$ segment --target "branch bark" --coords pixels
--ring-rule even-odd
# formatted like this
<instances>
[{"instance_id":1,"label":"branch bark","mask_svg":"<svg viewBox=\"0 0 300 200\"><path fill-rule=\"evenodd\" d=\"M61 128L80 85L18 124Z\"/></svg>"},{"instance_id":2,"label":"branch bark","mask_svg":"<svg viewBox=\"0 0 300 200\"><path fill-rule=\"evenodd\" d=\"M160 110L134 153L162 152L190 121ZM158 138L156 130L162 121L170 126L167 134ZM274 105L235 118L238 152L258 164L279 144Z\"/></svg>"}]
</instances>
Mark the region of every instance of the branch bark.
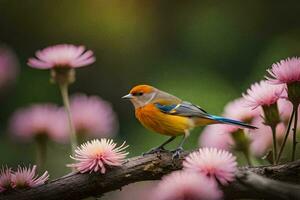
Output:
<instances>
[{"instance_id":1,"label":"branch bark","mask_svg":"<svg viewBox=\"0 0 300 200\"><path fill-rule=\"evenodd\" d=\"M185 151L179 159L172 160L172 154L167 152L159 154L152 154L144 156L140 156L129 159L122 167L113 168L103 175L98 173L86 174L71 174L52 181L44 185L31 189L15 191L11 191L0 195L0 200L37 200L41 199L48 200L77 200L91 196L100 196L107 192L119 189L128 184L141 181L152 180L158 180L163 176L173 171L181 169L183 157L189 153ZM222 188L226 199L243 198L259 198L270 199L276 197L276 199L300 199L300 187L291 183L300 183L300 160L294 162L275 166L249 167L243 167L239 169L236 175L236 181Z\"/></svg>"}]
</instances>

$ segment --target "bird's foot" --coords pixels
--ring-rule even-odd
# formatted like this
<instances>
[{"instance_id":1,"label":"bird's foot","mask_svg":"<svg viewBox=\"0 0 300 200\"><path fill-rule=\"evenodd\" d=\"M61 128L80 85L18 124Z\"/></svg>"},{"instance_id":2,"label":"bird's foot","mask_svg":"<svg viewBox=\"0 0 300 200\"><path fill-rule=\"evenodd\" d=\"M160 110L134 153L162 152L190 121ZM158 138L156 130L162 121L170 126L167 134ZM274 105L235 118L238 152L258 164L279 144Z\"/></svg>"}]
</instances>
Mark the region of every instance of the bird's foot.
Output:
<instances>
[{"instance_id":1,"label":"bird's foot","mask_svg":"<svg viewBox=\"0 0 300 200\"><path fill-rule=\"evenodd\" d=\"M171 152L173 153L172 158L173 159L178 159L179 158L181 153L184 151L183 147L179 147Z\"/></svg>"},{"instance_id":2,"label":"bird's foot","mask_svg":"<svg viewBox=\"0 0 300 200\"><path fill-rule=\"evenodd\" d=\"M144 156L150 154L159 153L168 151L163 147L157 147L152 149L151 149L148 151L142 154Z\"/></svg>"}]
</instances>

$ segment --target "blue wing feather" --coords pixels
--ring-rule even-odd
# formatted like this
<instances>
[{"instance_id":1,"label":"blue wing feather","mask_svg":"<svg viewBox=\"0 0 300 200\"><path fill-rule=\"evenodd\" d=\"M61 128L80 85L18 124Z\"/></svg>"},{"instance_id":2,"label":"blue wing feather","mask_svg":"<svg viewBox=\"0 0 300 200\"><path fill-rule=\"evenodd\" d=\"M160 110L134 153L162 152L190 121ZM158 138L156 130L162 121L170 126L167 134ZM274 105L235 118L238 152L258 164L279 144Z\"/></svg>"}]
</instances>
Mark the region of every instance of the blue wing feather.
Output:
<instances>
[{"instance_id":1,"label":"blue wing feather","mask_svg":"<svg viewBox=\"0 0 300 200\"><path fill-rule=\"evenodd\" d=\"M221 123L235 125L239 126L244 128L257 129L257 127L249 125L243 122L231 119L218 116L212 115L210 115L212 119Z\"/></svg>"},{"instance_id":2,"label":"blue wing feather","mask_svg":"<svg viewBox=\"0 0 300 200\"><path fill-rule=\"evenodd\" d=\"M205 111L200 107L190 103L191 102L189 102L184 101L179 104L174 104L164 105L157 103L155 103L156 107L161 111L168 114L183 116L190 117L207 117L208 115L206 111Z\"/></svg>"},{"instance_id":3,"label":"blue wing feather","mask_svg":"<svg viewBox=\"0 0 300 200\"><path fill-rule=\"evenodd\" d=\"M163 112L168 113L175 108L176 108L177 104L166 105L158 104L160 103L155 103L155 106L160 110Z\"/></svg>"},{"instance_id":4,"label":"blue wing feather","mask_svg":"<svg viewBox=\"0 0 300 200\"><path fill-rule=\"evenodd\" d=\"M183 103L177 104L164 105L157 103L155 103L155 105L161 112L172 115L176 115L180 116L191 117L201 118L208 119L221 123L227 124L236 125L240 127L245 128L255 129L256 127L247 124L240 121L230 119L218 116L208 114L207 112L200 107L196 105L184 101Z\"/></svg>"}]
</instances>

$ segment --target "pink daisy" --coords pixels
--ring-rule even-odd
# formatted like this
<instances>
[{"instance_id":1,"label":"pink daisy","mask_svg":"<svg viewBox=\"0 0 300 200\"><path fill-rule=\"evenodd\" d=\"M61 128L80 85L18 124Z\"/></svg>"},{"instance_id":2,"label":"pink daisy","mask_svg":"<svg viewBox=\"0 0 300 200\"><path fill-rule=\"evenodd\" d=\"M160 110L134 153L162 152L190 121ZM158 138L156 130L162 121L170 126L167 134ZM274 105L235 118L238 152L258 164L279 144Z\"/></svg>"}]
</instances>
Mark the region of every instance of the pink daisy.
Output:
<instances>
[{"instance_id":1,"label":"pink daisy","mask_svg":"<svg viewBox=\"0 0 300 200\"><path fill-rule=\"evenodd\" d=\"M213 147L219 149L230 150L234 144L234 142L232 138L230 133L226 132L225 128L226 128L227 125L217 124L216 125L210 126L205 127L199 138L199 143L200 147Z\"/></svg>"},{"instance_id":2,"label":"pink daisy","mask_svg":"<svg viewBox=\"0 0 300 200\"><path fill-rule=\"evenodd\" d=\"M36 187L43 184L49 179L49 175L47 171L41 176L39 178L36 174L36 166L35 164L32 168L28 167L29 168L17 166L19 167L18 168L17 171L13 173L12 178L12 184L13 188L29 188Z\"/></svg>"},{"instance_id":3,"label":"pink daisy","mask_svg":"<svg viewBox=\"0 0 300 200\"><path fill-rule=\"evenodd\" d=\"M285 97L285 92L284 94L285 87L282 85L272 85L268 83L266 82L268 81L260 81L259 83L255 83L251 85L250 89L247 90L247 94L243 94L244 97L247 102L246 104L251 108L254 109L260 106L269 106L275 103L276 103L279 98Z\"/></svg>"},{"instance_id":4,"label":"pink daisy","mask_svg":"<svg viewBox=\"0 0 300 200\"><path fill-rule=\"evenodd\" d=\"M258 157L262 157L266 154L268 150L272 149L273 141L271 128L268 126L264 125L263 119L260 117L256 117L258 118L254 119L253 124L259 129L251 130L249 135L251 143L250 144L250 150L252 154ZM277 141L281 141L284 137L285 133L285 126L283 123L279 123L276 127L276 133ZM281 142L278 143L281 144Z\"/></svg>"},{"instance_id":5,"label":"pink daisy","mask_svg":"<svg viewBox=\"0 0 300 200\"><path fill-rule=\"evenodd\" d=\"M82 134L90 134L97 137L106 137L114 135L118 126L117 118L109 102L103 100L99 97L95 96L91 96L89 97L83 94L76 94L71 99L71 111L75 128L77 133Z\"/></svg>"},{"instance_id":6,"label":"pink daisy","mask_svg":"<svg viewBox=\"0 0 300 200\"><path fill-rule=\"evenodd\" d=\"M286 123L287 123L290 117L292 112L293 106L291 102L285 99L279 99L277 103L278 103L279 114L280 114L282 120ZM299 106L298 111L300 114L300 108ZM299 122L298 123L300 126Z\"/></svg>"},{"instance_id":7,"label":"pink daisy","mask_svg":"<svg viewBox=\"0 0 300 200\"><path fill-rule=\"evenodd\" d=\"M230 118L246 122L251 122L252 119L260 114L261 111L258 109L253 110L247 106L246 105L246 100L243 98L239 98L230 102L225 106L224 111L224 116Z\"/></svg>"},{"instance_id":8,"label":"pink daisy","mask_svg":"<svg viewBox=\"0 0 300 200\"><path fill-rule=\"evenodd\" d=\"M272 65L271 69L268 69L267 71L271 77L266 77L269 82L275 84L288 84L294 82L300 82L300 58L298 57L291 57L293 58L288 58Z\"/></svg>"},{"instance_id":9,"label":"pink daisy","mask_svg":"<svg viewBox=\"0 0 300 200\"><path fill-rule=\"evenodd\" d=\"M109 198L111 199L116 200L142 200L153 200L153 192L157 185L157 182L159 181L144 181L142 182L138 182L130 184L126 186L122 187L122 190L115 193L116 194Z\"/></svg>"},{"instance_id":10,"label":"pink daisy","mask_svg":"<svg viewBox=\"0 0 300 200\"><path fill-rule=\"evenodd\" d=\"M39 135L45 135L49 138L57 142L64 142L68 140L68 131L65 121L65 115L59 108L52 104L36 104L27 108L21 109L15 112L10 122L10 131L16 136L20 138L25 140L29 140Z\"/></svg>"},{"instance_id":11,"label":"pink daisy","mask_svg":"<svg viewBox=\"0 0 300 200\"><path fill-rule=\"evenodd\" d=\"M163 177L162 181L160 181L157 187L154 191L155 198L152 199L161 200L216 200L222 198L222 192L218 188L216 182L200 174L192 172L182 171L176 171L164 177Z\"/></svg>"},{"instance_id":12,"label":"pink daisy","mask_svg":"<svg viewBox=\"0 0 300 200\"><path fill-rule=\"evenodd\" d=\"M237 170L237 166L236 157L227 151L214 148L200 148L198 152L193 152L186 157L183 163L184 169L200 173L209 177L213 177L217 179L221 184L226 184L234 180L235 172Z\"/></svg>"},{"instance_id":13,"label":"pink daisy","mask_svg":"<svg viewBox=\"0 0 300 200\"><path fill-rule=\"evenodd\" d=\"M36 58L30 58L28 61L28 65L34 68L42 69L59 68L76 68L85 66L91 64L95 62L95 57L93 56L93 52L90 50L86 51L85 47L83 46L77 46L69 44L57 44L59 45L50 46L44 49L40 50L36 52Z\"/></svg>"},{"instance_id":14,"label":"pink daisy","mask_svg":"<svg viewBox=\"0 0 300 200\"><path fill-rule=\"evenodd\" d=\"M293 108L293 106L291 102L285 99L279 99L277 103L278 103L279 115L280 113L281 118L284 122L288 122L289 119L291 115Z\"/></svg>"},{"instance_id":15,"label":"pink daisy","mask_svg":"<svg viewBox=\"0 0 300 200\"><path fill-rule=\"evenodd\" d=\"M12 172L11 168L5 167L7 168L2 167L2 169L0 171L0 193L5 191L11 188L11 184Z\"/></svg>"},{"instance_id":16,"label":"pink daisy","mask_svg":"<svg viewBox=\"0 0 300 200\"><path fill-rule=\"evenodd\" d=\"M101 140L96 139L87 142L83 144L75 150L75 156L71 158L79 162L67 165L67 166L75 169L82 173L89 172L95 172L100 171L103 175L106 171L106 166L120 166L125 162L125 158L128 153L124 151L128 146L125 146L125 141L120 147L116 147L117 144L112 141L114 140L102 138Z\"/></svg>"},{"instance_id":17,"label":"pink daisy","mask_svg":"<svg viewBox=\"0 0 300 200\"><path fill-rule=\"evenodd\" d=\"M18 71L19 64L17 60L16 55L8 48L4 46L0 46L0 88L2 88L10 84L15 81Z\"/></svg>"}]
</instances>

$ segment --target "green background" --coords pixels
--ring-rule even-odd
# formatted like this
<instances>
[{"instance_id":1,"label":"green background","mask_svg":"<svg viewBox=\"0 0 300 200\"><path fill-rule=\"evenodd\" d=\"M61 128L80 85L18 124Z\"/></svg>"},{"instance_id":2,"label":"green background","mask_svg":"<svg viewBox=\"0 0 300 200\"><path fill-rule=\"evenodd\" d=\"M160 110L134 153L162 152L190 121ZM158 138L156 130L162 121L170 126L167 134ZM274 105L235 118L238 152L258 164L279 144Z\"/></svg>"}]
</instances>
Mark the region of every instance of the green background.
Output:
<instances>
[{"instance_id":1,"label":"green background","mask_svg":"<svg viewBox=\"0 0 300 200\"><path fill-rule=\"evenodd\" d=\"M82 44L94 51L97 61L91 66L77 70L77 82L71 86L71 93L82 92L91 95L98 95L111 103L119 118L120 128L116 140L120 142L126 140L129 145L130 156L138 155L163 141L164 137L144 129L135 119L132 105L120 99L134 85L147 83L199 105L209 112L215 114L221 114L224 106L227 102L236 98L253 82L262 79L266 70L271 64L289 56L300 56L300 38L299 1L285 1L281 3L257 0L249 1L137 1L118 1L84 0L79 1L63 0L41 1L35 0L0 0L0 41L14 49L19 58L21 68L16 85L1 93L0 120L0 164L14 165L34 163L35 147L32 143L22 144L11 139L7 130L7 122L12 113L18 108L34 103L53 102L62 105L57 86L49 83L49 72L30 68L26 64L27 59L34 55L35 51L50 45L61 43ZM50 143L48 147L48 159L46 166L52 178L65 174L68 170L64 165L69 162L69 146ZM184 147L191 150L197 146L200 129L195 129Z\"/></svg>"}]
</instances>

